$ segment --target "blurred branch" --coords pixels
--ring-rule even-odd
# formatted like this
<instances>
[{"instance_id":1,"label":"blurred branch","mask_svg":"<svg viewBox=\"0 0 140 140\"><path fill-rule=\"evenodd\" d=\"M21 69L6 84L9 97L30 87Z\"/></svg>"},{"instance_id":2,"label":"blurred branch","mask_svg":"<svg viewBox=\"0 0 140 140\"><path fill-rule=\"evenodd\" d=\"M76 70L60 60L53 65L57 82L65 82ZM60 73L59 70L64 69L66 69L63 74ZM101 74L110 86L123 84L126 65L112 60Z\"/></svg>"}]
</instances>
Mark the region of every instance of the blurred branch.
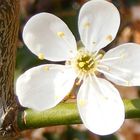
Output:
<instances>
[{"instance_id":1,"label":"blurred branch","mask_svg":"<svg viewBox=\"0 0 140 140\"><path fill-rule=\"evenodd\" d=\"M63 18L61 17L65 18L64 17L76 16L77 12L74 10L70 10L68 11L64 11L55 13L55 15L58 15L56 16Z\"/></svg>"},{"instance_id":2,"label":"blurred branch","mask_svg":"<svg viewBox=\"0 0 140 140\"><path fill-rule=\"evenodd\" d=\"M140 118L140 99L134 99L132 100L124 100L125 108L125 114L126 112L125 116L126 114L126 119L139 118Z\"/></svg>"},{"instance_id":3,"label":"blurred branch","mask_svg":"<svg viewBox=\"0 0 140 140\"><path fill-rule=\"evenodd\" d=\"M37 112L30 109L25 109L25 110L20 112L18 116L18 125L21 130L23 130L33 128L38 128L48 126L59 125L63 125L78 124L82 123L78 112L76 103L60 103L60 104L53 108L42 112ZM140 99L134 99L132 100L124 100L125 109L126 119L136 118L140 118Z\"/></svg>"}]
</instances>

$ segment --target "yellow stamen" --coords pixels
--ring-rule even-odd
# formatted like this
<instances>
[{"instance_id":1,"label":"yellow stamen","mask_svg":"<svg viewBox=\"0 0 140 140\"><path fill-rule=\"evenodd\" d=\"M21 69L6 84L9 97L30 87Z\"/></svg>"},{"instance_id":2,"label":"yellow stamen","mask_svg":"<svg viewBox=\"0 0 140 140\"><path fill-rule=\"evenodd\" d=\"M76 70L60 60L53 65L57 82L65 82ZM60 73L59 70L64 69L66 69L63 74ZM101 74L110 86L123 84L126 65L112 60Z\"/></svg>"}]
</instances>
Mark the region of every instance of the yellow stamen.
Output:
<instances>
[{"instance_id":1,"label":"yellow stamen","mask_svg":"<svg viewBox=\"0 0 140 140\"><path fill-rule=\"evenodd\" d=\"M112 35L108 35L106 38L107 41L112 41L113 39Z\"/></svg>"},{"instance_id":2,"label":"yellow stamen","mask_svg":"<svg viewBox=\"0 0 140 140\"><path fill-rule=\"evenodd\" d=\"M90 23L89 22L85 22L84 24L84 28L89 28L90 27Z\"/></svg>"},{"instance_id":3,"label":"yellow stamen","mask_svg":"<svg viewBox=\"0 0 140 140\"><path fill-rule=\"evenodd\" d=\"M62 38L65 36L64 32L57 32L57 35Z\"/></svg>"},{"instance_id":4,"label":"yellow stamen","mask_svg":"<svg viewBox=\"0 0 140 140\"><path fill-rule=\"evenodd\" d=\"M85 64L85 62L79 62L78 66L79 64L79 68L80 66L82 68Z\"/></svg>"},{"instance_id":5,"label":"yellow stamen","mask_svg":"<svg viewBox=\"0 0 140 140\"><path fill-rule=\"evenodd\" d=\"M49 69L48 65L47 67L46 65L44 68L45 71L48 71Z\"/></svg>"},{"instance_id":6,"label":"yellow stamen","mask_svg":"<svg viewBox=\"0 0 140 140\"><path fill-rule=\"evenodd\" d=\"M38 58L41 60L45 59L45 57L43 53L39 53Z\"/></svg>"}]
</instances>

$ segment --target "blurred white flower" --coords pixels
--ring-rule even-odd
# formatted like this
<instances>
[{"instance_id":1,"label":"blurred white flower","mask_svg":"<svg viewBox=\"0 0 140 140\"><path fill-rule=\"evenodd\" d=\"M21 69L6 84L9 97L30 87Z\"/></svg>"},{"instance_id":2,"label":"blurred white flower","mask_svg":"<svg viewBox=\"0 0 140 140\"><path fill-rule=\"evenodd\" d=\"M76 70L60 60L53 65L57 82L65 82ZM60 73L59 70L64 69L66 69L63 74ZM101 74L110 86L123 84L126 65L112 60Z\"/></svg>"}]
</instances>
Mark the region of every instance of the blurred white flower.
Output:
<instances>
[{"instance_id":1,"label":"blurred white flower","mask_svg":"<svg viewBox=\"0 0 140 140\"><path fill-rule=\"evenodd\" d=\"M130 10L132 15L132 19L135 20L133 21L140 20L140 13L139 15L140 11L140 5L134 5L136 6L132 6Z\"/></svg>"},{"instance_id":2,"label":"blurred white flower","mask_svg":"<svg viewBox=\"0 0 140 140\"><path fill-rule=\"evenodd\" d=\"M66 61L66 65L48 64L35 67L27 71L18 78L16 86L16 91L19 101L22 106L31 108L39 111L51 108L58 104L70 91L72 88L76 78L80 79L76 84L82 83L77 96L77 105L82 121L87 128L94 133L101 135L106 135L115 132L121 126L124 121L125 113L123 103L118 91L111 83L104 79L97 77L102 73L111 81L117 84L125 86L135 86L140 85L140 63L136 60L140 60L140 45L129 43L122 45L112 49L103 55L100 50L111 42L116 36L120 23L120 16L118 11L114 5L104 0L95 0L93 1L89 1L83 5L79 13L78 26L81 39L84 45L84 49L77 50L75 38L65 23L57 17L49 13L41 13L34 16L28 21L23 30L23 39L28 48L41 59L45 59L53 61Z\"/></svg>"}]
</instances>

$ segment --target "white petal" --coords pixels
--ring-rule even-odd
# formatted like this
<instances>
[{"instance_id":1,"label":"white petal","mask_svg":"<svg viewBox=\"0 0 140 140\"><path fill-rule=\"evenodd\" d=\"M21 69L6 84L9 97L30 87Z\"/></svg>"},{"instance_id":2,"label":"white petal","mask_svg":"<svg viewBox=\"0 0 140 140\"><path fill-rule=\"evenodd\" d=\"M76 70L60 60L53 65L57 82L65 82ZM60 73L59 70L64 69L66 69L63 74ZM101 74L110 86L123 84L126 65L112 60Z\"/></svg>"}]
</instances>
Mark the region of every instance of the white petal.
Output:
<instances>
[{"instance_id":1,"label":"white petal","mask_svg":"<svg viewBox=\"0 0 140 140\"><path fill-rule=\"evenodd\" d=\"M59 18L49 13L41 13L39 14L38 14L29 19L29 20L26 24L23 31L23 39L25 43L31 51L42 59L44 58L45 59L53 61L63 61L68 59L74 56L76 52L76 42L74 37L72 33L69 29L67 25Z\"/></svg>"},{"instance_id":2,"label":"white petal","mask_svg":"<svg viewBox=\"0 0 140 140\"><path fill-rule=\"evenodd\" d=\"M117 33L120 23L120 16L118 11L116 7L111 3L104 0L92 0L84 4L80 11L78 24L79 28L79 32L81 37L81 39L87 49L91 51L95 51L100 49L104 47L110 43L115 37Z\"/></svg>"},{"instance_id":3,"label":"white petal","mask_svg":"<svg viewBox=\"0 0 140 140\"><path fill-rule=\"evenodd\" d=\"M35 67L27 71L18 78L16 85L16 93L18 97L19 101L22 106L30 108L41 111L42 110L51 108L58 104L70 91L73 86L75 78L75 73L72 71L73 70L62 65L40 65L42 66Z\"/></svg>"},{"instance_id":4,"label":"white petal","mask_svg":"<svg viewBox=\"0 0 140 140\"><path fill-rule=\"evenodd\" d=\"M103 63L109 66L109 70L108 72L113 75L114 75L114 77L106 75L107 78L113 82L120 85L127 86L140 86L140 61L139 63L140 57L140 45L132 43L126 43L128 44L124 44L112 49L105 54L103 58ZM116 59L108 61L104 61L106 58L106 60L110 58L116 58ZM115 77L120 77L118 78L124 79L124 81L116 78Z\"/></svg>"},{"instance_id":5,"label":"white petal","mask_svg":"<svg viewBox=\"0 0 140 140\"><path fill-rule=\"evenodd\" d=\"M88 79L86 82L85 80L79 91L77 99L78 107L80 114L82 120L85 126L91 131L96 134L103 135L107 135L112 133L118 130L121 126L124 121L124 106L120 96L117 90L112 84L105 80L100 78L98 78L99 85L93 78L92 82Z\"/></svg>"}]
</instances>

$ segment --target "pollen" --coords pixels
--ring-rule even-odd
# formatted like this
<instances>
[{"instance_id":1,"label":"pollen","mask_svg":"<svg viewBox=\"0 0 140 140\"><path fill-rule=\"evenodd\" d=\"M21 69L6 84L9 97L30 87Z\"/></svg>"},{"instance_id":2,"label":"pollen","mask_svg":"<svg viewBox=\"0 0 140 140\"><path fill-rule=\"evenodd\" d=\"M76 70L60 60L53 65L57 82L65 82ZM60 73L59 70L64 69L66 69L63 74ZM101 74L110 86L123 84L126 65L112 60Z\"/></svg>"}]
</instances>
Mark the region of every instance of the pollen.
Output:
<instances>
[{"instance_id":1,"label":"pollen","mask_svg":"<svg viewBox=\"0 0 140 140\"><path fill-rule=\"evenodd\" d=\"M57 32L57 35L62 38L65 36L64 32Z\"/></svg>"},{"instance_id":2,"label":"pollen","mask_svg":"<svg viewBox=\"0 0 140 140\"><path fill-rule=\"evenodd\" d=\"M44 54L43 53L39 53L38 57L40 60L44 60L45 58Z\"/></svg>"},{"instance_id":3,"label":"pollen","mask_svg":"<svg viewBox=\"0 0 140 140\"><path fill-rule=\"evenodd\" d=\"M113 39L112 35L108 35L106 38L107 41L112 41Z\"/></svg>"},{"instance_id":4,"label":"pollen","mask_svg":"<svg viewBox=\"0 0 140 140\"><path fill-rule=\"evenodd\" d=\"M86 105L86 100L82 99L81 99L79 100L78 101L78 102L81 107Z\"/></svg>"},{"instance_id":5,"label":"pollen","mask_svg":"<svg viewBox=\"0 0 140 140\"><path fill-rule=\"evenodd\" d=\"M49 69L48 65L47 67L46 65L44 68L45 71L48 71Z\"/></svg>"},{"instance_id":6,"label":"pollen","mask_svg":"<svg viewBox=\"0 0 140 140\"><path fill-rule=\"evenodd\" d=\"M82 67L80 68L84 67L85 63L86 62L80 62L78 63L79 67Z\"/></svg>"},{"instance_id":7,"label":"pollen","mask_svg":"<svg viewBox=\"0 0 140 140\"><path fill-rule=\"evenodd\" d=\"M90 21L89 23L88 21L84 23L84 28L89 28L90 26Z\"/></svg>"}]
</instances>

